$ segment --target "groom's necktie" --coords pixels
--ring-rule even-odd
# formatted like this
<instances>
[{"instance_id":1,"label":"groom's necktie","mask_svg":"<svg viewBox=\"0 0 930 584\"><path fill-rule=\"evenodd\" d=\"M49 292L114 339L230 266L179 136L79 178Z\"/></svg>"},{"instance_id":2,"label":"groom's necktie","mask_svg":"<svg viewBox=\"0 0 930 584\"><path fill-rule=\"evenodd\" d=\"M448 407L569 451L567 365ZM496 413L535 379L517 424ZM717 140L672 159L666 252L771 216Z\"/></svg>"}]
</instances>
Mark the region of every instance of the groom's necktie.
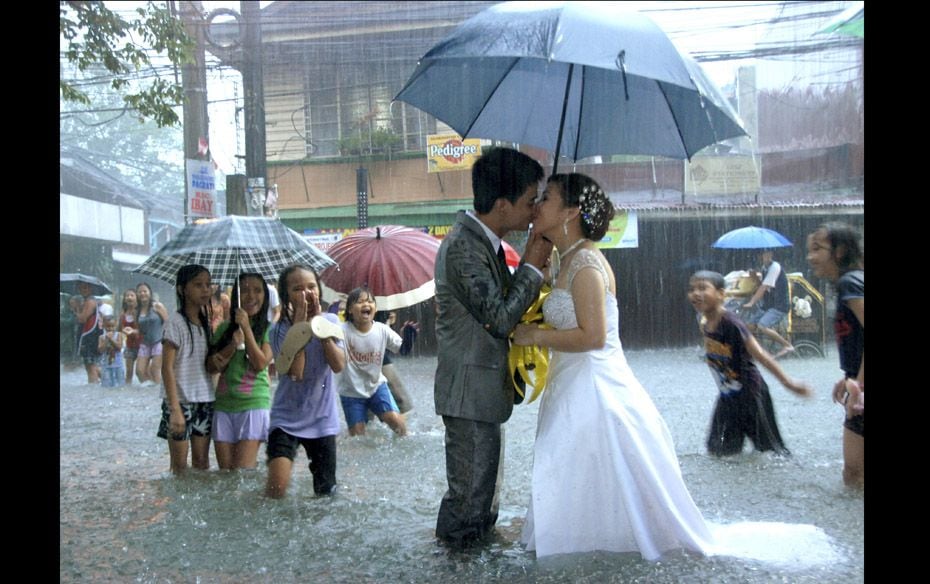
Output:
<instances>
[{"instance_id":1,"label":"groom's necktie","mask_svg":"<svg viewBox=\"0 0 930 584\"><path fill-rule=\"evenodd\" d=\"M505 252L502 243L498 248L497 253L498 259L505 288L508 286L511 279L511 274L508 266L506 262Z\"/></svg>"}]
</instances>

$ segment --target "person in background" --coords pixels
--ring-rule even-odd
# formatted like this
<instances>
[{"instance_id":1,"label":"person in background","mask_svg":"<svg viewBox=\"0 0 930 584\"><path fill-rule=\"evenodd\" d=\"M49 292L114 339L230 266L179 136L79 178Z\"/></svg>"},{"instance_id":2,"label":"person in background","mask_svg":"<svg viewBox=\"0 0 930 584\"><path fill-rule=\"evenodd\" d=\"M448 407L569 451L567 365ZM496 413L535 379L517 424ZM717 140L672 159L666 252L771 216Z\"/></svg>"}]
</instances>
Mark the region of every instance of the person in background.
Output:
<instances>
[{"instance_id":1,"label":"person in background","mask_svg":"<svg viewBox=\"0 0 930 584\"><path fill-rule=\"evenodd\" d=\"M123 358L125 365L125 385L131 385L134 374L134 368L138 353L138 349L141 343L141 336L136 318L138 304L135 289L130 288L123 292L118 328L125 334L125 344L123 352Z\"/></svg>"},{"instance_id":2,"label":"person in background","mask_svg":"<svg viewBox=\"0 0 930 584\"><path fill-rule=\"evenodd\" d=\"M269 299L267 317L270 324L275 323L280 318L281 310L280 298L276 286L273 284L268 284L267 286L269 294L268 295Z\"/></svg>"},{"instance_id":3,"label":"person in background","mask_svg":"<svg viewBox=\"0 0 930 584\"><path fill-rule=\"evenodd\" d=\"M268 292L269 294L268 319L269 324L273 324L279 320L281 311L280 298L275 283L267 283ZM268 365L268 372L269 380L274 381L277 377L277 373L273 357Z\"/></svg>"},{"instance_id":4,"label":"person in background","mask_svg":"<svg viewBox=\"0 0 930 584\"><path fill-rule=\"evenodd\" d=\"M213 291L211 296L210 311L210 317L211 331L215 332L222 322L227 322L227 316L224 308L223 295L224 293L218 284L212 284Z\"/></svg>"},{"instance_id":5,"label":"person in background","mask_svg":"<svg viewBox=\"0 0 930 584\"><path fill-rule=\"evenodd\" d=\"M154 296L150 286L143 282L136 285L136 292L138 307L136 318L139 328L141 339L137 355L136 372L141 384L159 385L162 381L162 338L164 325L168 318L167 309ZM183 311L183 306L179 305L178 309Z\"/></svg>"},{"instance_id":6,"label":"person in background","mask_svg":"<svg viewBox=\"0 0 930 584\"><path fill-rule=\"evenodd\" d=\"M387 381L390 392L401 414L405 414L414 408L413 401L397 371L393 363L395 352L385 348L382 366L382 373ZM395 311L378 311L375 316L375 320L393 329L396 322L397 315ZM403 348L403 336L402 338L401 350Z\"/></svg>"},{"instance_id":7,"label":"person in background","mask_svg":"<svg viewBox=\"0 0 930 584\"><path fill-rule=\"evenodd\" d=\"M85 368L88 384L100 384L100 377L98 340L102 332L102 324L97 300L92 296L92 286L85 282L79 282L77 288L81 297L79 309L75 311L76 319L80 326L79 346L78 350Z\"/></svg>"},{"instance_id":8,"label":"person in background","mask_svg":"<svg viewBox=\"0 0 930 584\"><path fill-rule=\"evenodd\" d=\"M125 334L118 327L118 319L113 315L103 317L103 332L98 341L98 350L100 356L102 375L102 386L107 387L120 387L124 385L126 378L126 374L123 355L123 349L125 342Z\"/></svg>"},{"instance_id":9,"label":"person in background","mask_svg":"<svg viewBox=\"0 0 930 584\"><path fill-rule=\"evenodd\" d=\"M847 486L864 487L864 254L860 243L861 237L851 226L841 223L826 223L810 234L807 239L807 259L815 275L831 282L836 289L837 303L834 321L834 329L839 353L840 367L845 375L834 385L832 397L834 401L843 405L845 410L843 438L843 480Z\"/></svg>"},{"instance_id":10,"label":"person in background","mask_svg":"<svg viewBox=\"0 0 930 584\"><path fill-rule=\"evenodd\" d=\"M83 297L78 294L68 297L68 305L66 311L67 326L70 326L66 332L70 337L69 341L67 345L70 349L70 353L67 357L67 365L71 367L76 367L80 366L82 360L79 352L80 346L81 328L81 324L77 319L77 315L80 311L83 303Z\"/></svg>"},{"instance_id":11,"label":"person in background","mask_svg":"<svg viewBox=\"0 0 930 584\"><path fill-rule=\"evenodd\" d=\"M790 310L787 278L786 274L779 263L773 259L773 250L766 249L761 252L760 258L763 266L761 276L761 283L752 296L742 307L751 310L744 320L751 331L757 328L764 335L782 347L773 357L777 359L795 350L792 344L778 333L776 329L785 318Z\"/></svg>"},{"instance_id":12,"label":"person in background","mask_svg":"<svg viewBox=\"0 0 930 584\"><path fill-rule=\"evenodd\" d=\"M405 321L401 329L401 334L403 341L399 354L405 357L410 355L413 349L418 334L420 330L420 326L418 322L413 320Z\"/></svg>"},{"instance_id":13,"label":"person in background","mask_svg":"<svg viewBox=\"0 0 930 584\"><path fill-rule=\"evenodd\" d=\"M221 304L223 312L223 319L228 321L231 317L231 287L227 287L230 289L225 290L221 290L220 295Z\"/></svg>"}]
</instances>

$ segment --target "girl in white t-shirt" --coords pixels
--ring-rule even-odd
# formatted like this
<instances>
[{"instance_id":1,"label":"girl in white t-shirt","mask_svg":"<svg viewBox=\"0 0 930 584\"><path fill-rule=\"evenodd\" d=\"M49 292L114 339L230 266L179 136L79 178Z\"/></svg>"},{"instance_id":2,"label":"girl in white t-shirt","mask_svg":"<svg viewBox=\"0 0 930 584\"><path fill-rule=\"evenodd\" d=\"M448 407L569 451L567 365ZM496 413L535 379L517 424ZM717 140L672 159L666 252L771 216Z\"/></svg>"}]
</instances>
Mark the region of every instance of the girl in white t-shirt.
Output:
<instances>
[{"instance_id":1,"label":"girl in white t-shirt","mask_svg":"<svg viewBox=\"0 0 930 584\"><path fill-rule=\"evenodd\" d=\"M178 311L170 315L164 327L162 368L163 386L162 416L157 435L168 441L171 471L177 474L187 469L187 450L191 450L191 467L204 470L209 469L209 449L212 426L215 391L205 365L211 331L207 307L212 295L210 273L204 266L190 264L179 269L176 281L176 290Z\"/></svg>"},{"instance_id":2,"label":"girl in white t-shirt","mask_svg":"<svg viewBox=\"0 0 930 584\"><path fill-rule=\"evenodd\" d=\"M387 380L381 371L385 350L398 351L402 343L401 337L386 324L375 321L376 305L374 296L367 288L361 287L350 292L346 300L345 315L346 321L343 325L346 356L346 367L338 376L339 393L350 435L364 435L368 409L400 436L406 435L406 423L387 385Z\"/></svg>"}]
</instances>

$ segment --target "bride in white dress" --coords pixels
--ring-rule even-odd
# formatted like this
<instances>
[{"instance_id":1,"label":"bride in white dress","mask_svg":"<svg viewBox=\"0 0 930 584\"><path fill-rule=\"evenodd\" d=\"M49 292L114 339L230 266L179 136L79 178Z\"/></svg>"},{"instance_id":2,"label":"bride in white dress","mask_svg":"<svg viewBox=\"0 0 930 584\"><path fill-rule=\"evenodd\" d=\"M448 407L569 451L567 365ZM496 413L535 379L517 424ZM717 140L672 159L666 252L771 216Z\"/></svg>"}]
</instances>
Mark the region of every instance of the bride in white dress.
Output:
<instances>
[{"instance_id":1,"label":"bride in white dress","mask_svg":"<svg viewBox=\"0 0 930 584\"><path fill-rule=\"evenodd\" d=\"M666 423L626 362L618 332L619 323L615 279L609 264L593 242L601 240L614 213L612 204L596 182L582 174L563 174L551 176L539 203L534 229L553 242L559 251L560 269L543 309L545 320L555 330L520 324L513 337L516 344L549 347L551 354L548 382L539 407L532 476L532 494L521 540L540 557L554 554L593 551L636 552L653 561L669 550L683 550L704 555L711 554L713 537L683 482L674 445Z\"/></svg>"}]
</instances>

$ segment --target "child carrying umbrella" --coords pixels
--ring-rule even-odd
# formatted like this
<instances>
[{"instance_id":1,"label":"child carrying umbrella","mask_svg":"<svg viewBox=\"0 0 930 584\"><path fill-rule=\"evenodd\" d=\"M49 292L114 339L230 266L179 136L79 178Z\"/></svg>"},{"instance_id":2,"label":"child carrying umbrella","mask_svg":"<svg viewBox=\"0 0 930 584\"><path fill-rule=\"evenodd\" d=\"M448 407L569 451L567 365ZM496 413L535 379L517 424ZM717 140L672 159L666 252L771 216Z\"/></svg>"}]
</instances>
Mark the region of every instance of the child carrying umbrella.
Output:
<instances>
[{"instance_id":1,"label":"child carrying umbrella","mask_svg":"<svg viewBox=\"0 0 930 584\"><path fill-rule=\"evenodd\" d=\"M267 440L270 412L270 384L268 367L273 356L269 338L270 323L268 318L269 286L259 273L242 273L232 291L231 320L221 322L213 334L206 368L211 374L220 373L216 393L213 442L218 466L225 470L256 468L259 445Z\"/></svg>"}]
</instances>

